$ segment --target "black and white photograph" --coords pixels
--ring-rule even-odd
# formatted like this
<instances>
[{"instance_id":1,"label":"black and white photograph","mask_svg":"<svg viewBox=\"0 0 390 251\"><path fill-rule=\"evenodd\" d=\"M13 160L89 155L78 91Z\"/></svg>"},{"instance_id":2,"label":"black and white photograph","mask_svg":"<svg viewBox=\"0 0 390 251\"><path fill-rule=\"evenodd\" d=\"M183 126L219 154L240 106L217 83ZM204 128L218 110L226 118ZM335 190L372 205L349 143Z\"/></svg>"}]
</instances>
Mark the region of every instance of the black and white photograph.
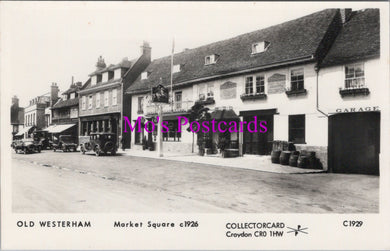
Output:
<instances>
[{"instance_id":1,"label":"black and white photograph","mask_svg":"<svg viewBox=\"0 0 390 251\"><path fill-rule=\"evenodd\" d=\"M390 96L389 73L389 2L129 2L65 2L6 2L0 2L1 107L1 249L187 249L324 249L389 249L389 188ZM113 241L110 245L102 240L108 235ZM345 243L335 243L344 238Z\"/></svg>"}]
</instances>

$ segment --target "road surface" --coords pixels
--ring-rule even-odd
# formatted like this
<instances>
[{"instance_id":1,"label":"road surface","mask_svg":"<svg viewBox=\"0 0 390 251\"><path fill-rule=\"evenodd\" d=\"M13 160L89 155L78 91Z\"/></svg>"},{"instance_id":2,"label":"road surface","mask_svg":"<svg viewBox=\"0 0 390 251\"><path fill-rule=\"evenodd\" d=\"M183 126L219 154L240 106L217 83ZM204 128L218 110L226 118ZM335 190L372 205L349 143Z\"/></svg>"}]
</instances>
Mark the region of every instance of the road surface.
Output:
<instances>
[{"instance_id":1,"label":"road surface","mask_svg":"<svg viewBox=\"0 0 390 251\"><path fill-rule=\"evenodd\" d=\"M377 213L379 206L379 177L364 175L319 173L315 174L278 174L228 167L120 155L97 157L93 155L82 155L78 153L69 153L42 151L42 153L25 155L12 153L12 175L13 211L20 213L128 213L132 212L177 213L218 213L222 212L251 213Z\"/></svg>"}]
</instances>

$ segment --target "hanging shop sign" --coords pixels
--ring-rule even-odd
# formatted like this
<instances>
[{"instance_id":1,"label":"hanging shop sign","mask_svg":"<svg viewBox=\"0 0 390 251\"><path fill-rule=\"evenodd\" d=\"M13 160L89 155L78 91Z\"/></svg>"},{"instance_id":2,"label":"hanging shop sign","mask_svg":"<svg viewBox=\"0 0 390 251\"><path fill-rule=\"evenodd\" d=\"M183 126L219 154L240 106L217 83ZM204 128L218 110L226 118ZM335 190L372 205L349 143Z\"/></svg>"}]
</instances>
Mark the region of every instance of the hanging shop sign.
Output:
<instances>
[{"instance_id":1,"label":"hanging shop sign","mask_svg":"<svg viewBox=\"0 0 390 251\"><path fill-rule=\"evenodd\" d=\"M169 94L168 89L163 86L164 85L159 84L158 86L152 88L152 102L155 103L168 103L169 98Z\"/></svg>"}]
</instances>

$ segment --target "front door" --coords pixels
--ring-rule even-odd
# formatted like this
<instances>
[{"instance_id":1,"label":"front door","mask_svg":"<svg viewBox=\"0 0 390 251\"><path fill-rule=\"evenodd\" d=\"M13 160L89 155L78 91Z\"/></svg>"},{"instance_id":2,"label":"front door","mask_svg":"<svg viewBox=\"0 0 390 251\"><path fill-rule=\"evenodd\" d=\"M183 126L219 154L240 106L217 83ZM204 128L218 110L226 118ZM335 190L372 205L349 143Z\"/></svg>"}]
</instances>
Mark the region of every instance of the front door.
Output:
<instances>
[{"instance_id":1,"label":"front door","mask_svg":"<svg viewBox=\"0 0 390 251\"><path fill-rule=\"evenodd\" d=\"M379 163L380 129L380 112L360 112L358 113L341 113L329 117L329 131L328 144L329 148L328 163L330 171L338 173L349 173L372 174L379 175Z\"/></svg>"},{"instance_id":2,"label":"front door","mask_svg":"<svg viewBox=\"0 0 390 251\"><path fill-rule=\"evenodd\" d=\"M266 155L270 155L272 149L273 133L273 115L257 115L257 121L256 119L257 128L257 132L251 132L249 131L247 126L250 121L254 121L254 116L245 116L244 119L247 123L244 127L244 154ZM260 131L260 121L266 121L267 133L261 133ZM250 125L250 129L253 131L255 130L254 123L252 122Z\"/></svg>"}]
</instances>

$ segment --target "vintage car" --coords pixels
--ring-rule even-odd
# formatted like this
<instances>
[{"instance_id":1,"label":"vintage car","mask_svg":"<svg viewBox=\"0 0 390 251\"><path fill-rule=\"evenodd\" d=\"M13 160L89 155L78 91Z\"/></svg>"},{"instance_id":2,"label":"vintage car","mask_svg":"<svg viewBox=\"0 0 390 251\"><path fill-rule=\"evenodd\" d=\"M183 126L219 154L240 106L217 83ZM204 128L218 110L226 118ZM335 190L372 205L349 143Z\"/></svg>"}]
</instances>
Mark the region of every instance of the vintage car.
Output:
<instances>
[{"instance_id":1,"label":"vintage car","mask_svg":"<svg viewBox=\"0 0 390 251\"><path fill-rule=\"evenodd\" d=\"M15 152L17 153L20 151L24 153L24 154L36 152L40 153L42 149L42 145L38 142L33 140L34 139L23 139L15 142L14 147Z\"/></svg>"},{"instance_id":2,"label":"vintage car","mask_svg":"<svg viewBox=\"0 0 390 251\"><path fill-rule=\"evenodd\" d=\"M79 138L80 146L80 150L82 154L93 151L97 157L104 153L105 154L110 153L111 155L115 155L117 150L116 134L114 133L107 133L103 132L101 133L91 133L90 136L80 136Z\"/></svg>"},{"instance_id":3,"label":"vintage car","mask_svg":"<svg viewBox=\"0 0 390 251\"><path fill-rule=\"evenodd\" d=\"M77 139L74 137L70 135L60 135L58 139L53 142L52 147L54 152L58 150L62 150L64 152L73 151L74 153L77 149Z\"/></svg>"},{"instance_id":4,"label":"vintage car","mask_svg":"<svg viewBox=\"0 0 390 251\"><path fill-rule=\"evenodd\" d=\"M42 149L52 149L52 143L53 143L50 139L49 134L48 132L43 130L38 130L40 131L36 131L33 133L33 137L35 141L39 141L42 145Z\"/></svg>"}]
</instances>

